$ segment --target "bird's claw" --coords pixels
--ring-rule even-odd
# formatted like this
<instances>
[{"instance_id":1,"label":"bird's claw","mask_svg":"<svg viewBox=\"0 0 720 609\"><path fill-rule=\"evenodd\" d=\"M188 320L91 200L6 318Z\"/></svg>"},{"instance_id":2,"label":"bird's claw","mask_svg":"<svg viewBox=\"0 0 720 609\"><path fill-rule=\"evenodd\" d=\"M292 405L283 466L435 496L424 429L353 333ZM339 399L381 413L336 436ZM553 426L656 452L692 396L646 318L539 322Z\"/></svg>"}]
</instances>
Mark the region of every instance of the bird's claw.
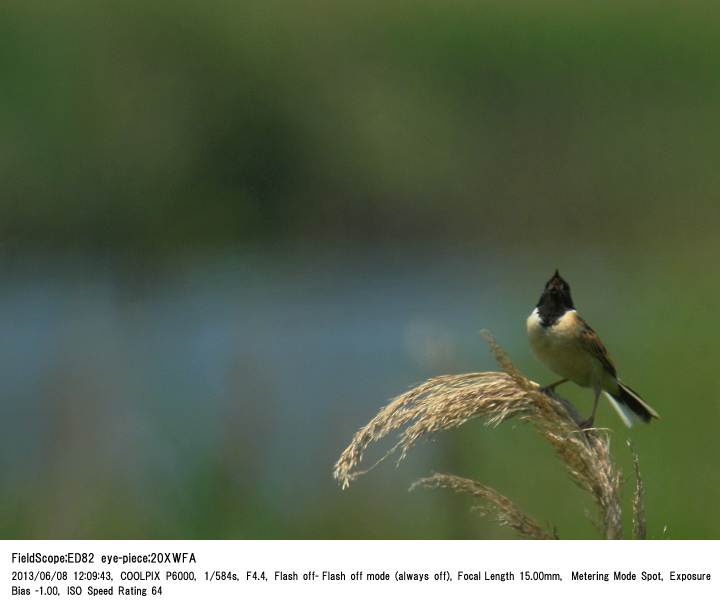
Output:
<instances>
[{"instance_id":1,"label":"bird's claw","mask_svg":"<svg viewBox=\"0 0 720 609\"><path fill-rule=\"evenodd\" d=\"M579 423L579 427L584 430L586 431L594 427L594 417L590 417L590 418L583 420Z\"/></svg>"}]
</instances>

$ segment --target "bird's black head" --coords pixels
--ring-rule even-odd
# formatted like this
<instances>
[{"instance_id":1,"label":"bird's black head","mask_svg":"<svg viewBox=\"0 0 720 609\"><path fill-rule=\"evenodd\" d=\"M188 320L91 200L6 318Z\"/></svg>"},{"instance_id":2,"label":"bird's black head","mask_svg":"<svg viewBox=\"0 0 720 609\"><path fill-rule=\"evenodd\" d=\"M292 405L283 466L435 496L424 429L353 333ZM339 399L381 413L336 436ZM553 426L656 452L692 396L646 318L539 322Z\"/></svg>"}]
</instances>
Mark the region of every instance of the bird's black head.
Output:
<instances>
[{"instance_id":1,"label":"bird's black head","mask_svg":"<svg viewBox=\"0 0 720 609\"><path fill-rule=\"evenodd\" d=\"M546 284L537 306L539 316L543 325L548 326L553 324L568 310L574 309L574 305L571 296L569 284L560 276L559 271L556 270L555 274L550 278Z\"/></svg>"}]
</instances>

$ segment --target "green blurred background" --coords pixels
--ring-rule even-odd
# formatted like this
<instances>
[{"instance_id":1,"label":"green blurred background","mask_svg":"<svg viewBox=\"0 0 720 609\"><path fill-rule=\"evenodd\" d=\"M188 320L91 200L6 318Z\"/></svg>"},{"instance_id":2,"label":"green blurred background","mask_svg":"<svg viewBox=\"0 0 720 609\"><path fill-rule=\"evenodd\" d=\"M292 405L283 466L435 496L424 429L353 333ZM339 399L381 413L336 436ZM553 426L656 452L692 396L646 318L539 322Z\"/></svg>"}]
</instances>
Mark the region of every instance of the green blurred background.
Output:
<instances>
[{"instance_id":1,"label":"green blurred background","mask_svg":"<svg viewBox=\"0 0 720 609\"><path fill-rule=\"evenodd\" d=\"M488 327L524 372L544 383L554 379L529 353L523 324L548 277L558 266L572 285L577 307L605 340L624 378L662 414L662 421L627 431L603 401L598 423L613 428L614 455L631 479L627 436L636 442L645 478L650 537L720 538L719 385L715 319L720 295L716 267L720 251L720 21L712 3L536 2L137 1L6 1L0 21L0 173L3 187L0 202L0 533L1 537L168 538L448 538L512 536L469 509L469 502L441 491L406 491L413 479L433 471L451 472L491 483L565 538L597 536L585 513L593 507L569 480L551 451L524 425L487 430L478 422L420 445L398 469L387 463L342 492L331 478L331 466L351 437L388 399L430 375L496 368L478 330ZM589 412L591 392L568 387L561 392Z\"/></svg>"}]
</instances>

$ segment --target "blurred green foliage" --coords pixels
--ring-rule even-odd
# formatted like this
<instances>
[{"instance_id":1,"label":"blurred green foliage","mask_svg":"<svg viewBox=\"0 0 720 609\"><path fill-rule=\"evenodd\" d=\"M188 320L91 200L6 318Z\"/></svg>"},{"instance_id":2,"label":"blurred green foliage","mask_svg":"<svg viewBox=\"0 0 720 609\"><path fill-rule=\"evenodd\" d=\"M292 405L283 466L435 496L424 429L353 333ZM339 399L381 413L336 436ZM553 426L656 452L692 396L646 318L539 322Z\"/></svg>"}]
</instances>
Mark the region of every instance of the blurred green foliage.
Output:
<instances>
[{"instance_id":1,"label":"blurred green foliage","mask_svg":"<svg viewBox=\"0 0 720 609\"><path fill-rule=\"evenodd\" d=\"M101 2L63 0L7 2L0 28L0 67L2 71L0 169L5 192L0 209L1 236L6 246L32 244L54 247L156 254L170 250L277 239L386 240L539 241L534 229L549 224L576 241L601 236L626 243L667 226L701 228L717 221L720 64L717 14L708 3L687 3L681 8L650 3L494 2L307 2L257 1Z\"/></svg>"}]
</instances>

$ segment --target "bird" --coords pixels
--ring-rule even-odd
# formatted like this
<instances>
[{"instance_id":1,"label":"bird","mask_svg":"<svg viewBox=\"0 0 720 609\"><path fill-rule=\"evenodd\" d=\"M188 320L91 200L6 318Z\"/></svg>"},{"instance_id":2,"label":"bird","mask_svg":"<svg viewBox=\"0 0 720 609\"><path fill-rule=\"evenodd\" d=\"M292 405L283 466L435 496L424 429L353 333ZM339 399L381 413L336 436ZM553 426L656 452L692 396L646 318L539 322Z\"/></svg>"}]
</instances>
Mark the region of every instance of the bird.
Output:
<instances>
[{"instance_id":1,"label":"bird","mask_svg":"<svg viewBox=\"0 0 720 609\"><path fill-rule=\"evenodd\" d=\"M647 423L660 416L640 395L619 379L615 366L599 336L577 312L573 303L569 285L556 270L554 275L548 280L537 304L527 319L527 332L530 345L538 359L562 378L543 389L551 390L568 381L594 391L594 401L591 415L579 425L585 429L593 427L600 394L604 393L626 426L631 427L635 418Z\"/></svg>"}]
</instances>

